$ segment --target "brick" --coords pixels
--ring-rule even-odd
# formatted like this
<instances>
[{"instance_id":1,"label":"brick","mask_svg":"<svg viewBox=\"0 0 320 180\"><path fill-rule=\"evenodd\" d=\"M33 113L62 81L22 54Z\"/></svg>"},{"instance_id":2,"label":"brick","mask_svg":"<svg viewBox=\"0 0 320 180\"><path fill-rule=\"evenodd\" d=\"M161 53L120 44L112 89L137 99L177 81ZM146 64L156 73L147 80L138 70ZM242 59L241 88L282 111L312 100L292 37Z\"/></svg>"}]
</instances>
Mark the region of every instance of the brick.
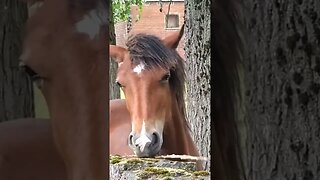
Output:
<instances>
[{"instance_id":1,"label":"brick","mask_svg":"<svg viewBox=\"0 0 320 180\"><path fill-rule=\"evenodd\" d=\"M132 28L129 34L127 34L127 24L123 22L117 23L115 26L115 30L117 39L116 40L118 45L124 46L126 40L128 36L132 34L143 33L152 34L157 36L163 38L173 32L181 30L180 28L174 29L165 29L165 17L168 11L169 2L163 2L162 11L160 13L160 6L158 2L146 2L143 7L140 19L138 19L139 13L138 6L134 5L131 8ZM179 2L172 2L170 8L170 14L175 14L179 15L179 27L181 27L184 21L184 2L183 1ZM180 56L184 58L184 38L183 36L178 46L177 50Z\"/></svg>"}]
</instances>

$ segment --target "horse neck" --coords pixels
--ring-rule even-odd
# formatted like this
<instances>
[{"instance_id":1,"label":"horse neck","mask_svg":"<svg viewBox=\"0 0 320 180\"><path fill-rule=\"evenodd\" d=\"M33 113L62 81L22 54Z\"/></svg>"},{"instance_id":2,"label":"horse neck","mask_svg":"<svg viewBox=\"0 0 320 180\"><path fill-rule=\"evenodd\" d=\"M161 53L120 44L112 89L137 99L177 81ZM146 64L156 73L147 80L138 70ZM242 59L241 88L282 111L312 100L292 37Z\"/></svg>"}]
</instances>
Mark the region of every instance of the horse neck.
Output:
<instances>
[{"instance_id":1,"label":"horse neck","mask_svg":"<svg viewBox=\"0 0 320 180\"><path fill-rule=\"evenodd\" d=\"M191 155L198 156L198 153L196 148L190 135L188 127L186 123L185 117L181 111L176 100L172 100L174 101L171 104L171 113L166 117L166 121L164 131L164 138L163 136L164 142L162 152L166 154L170 154Z\"/></svg>"},{"instance_id":2,"label":"horse neck","mask_svg":"<svg viewBox=\"0 0 320 180\"><path fill-rule=\"evenodd\" d=\"M106 92L108 92L107 87L105 84L105 78L101 78L100 76L106 75L107 78L107 73L103 72L104 69L100 68L97 63L97 65L91 65L95 67L95 73L89 72L80 76L78 73L81 71L74 71L74 74L70 74L66 73L53 80L52 80L50 88L43 89L43 93L47 101L49 107L50 113L51 118L67 118L68 120L64 124L72 126L79 125L84 127L89 126L90 127L96 125L93 121L100 120L105 123L107 116L105 110L107 106L107 101L103 98L108 98ZM83 122L87 123L89 124L80 124ZM68 119L77 119L76 121ZM78 124L73 124L75 122Z\"/></svg>"},{"instance_id":3,"label":"horse neck","mask_svg":"<svg viewBox=\"0 0 320 180\"><path fill-rule=\"evenodd\" d=\"M108 108L107 103L107 97L108 91L105 78L101 77L108 77L104 67L100 64L95 66L95 71L91 71L80 77L79 73L70 74L69 76L58 77L52 81L50 86L48 88L44 87L43 92L46 98L50 112L54 138L56 145L66 164L67 171L69 175L76 179L79 177L86 177L96 179L101 179L107 175L101 173L107 168L105 162L107 150L107 128L107 116L106 109ZM86 169L85 167L90 167Z\"/></svg>"}]
</instances>

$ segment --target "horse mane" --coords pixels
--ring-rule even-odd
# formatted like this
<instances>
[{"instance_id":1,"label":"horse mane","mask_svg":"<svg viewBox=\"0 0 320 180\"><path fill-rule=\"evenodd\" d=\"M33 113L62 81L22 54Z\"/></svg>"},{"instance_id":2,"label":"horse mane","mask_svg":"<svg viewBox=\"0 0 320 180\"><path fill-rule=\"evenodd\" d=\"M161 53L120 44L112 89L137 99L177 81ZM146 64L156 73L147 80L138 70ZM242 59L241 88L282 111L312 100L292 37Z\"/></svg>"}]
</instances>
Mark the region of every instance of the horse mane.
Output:
<instances>
[{"instance_id":1,"label":"horse mane","mask_svg":"<svg viewBox=\"0 0 320 180\"><path fill-rule=\"evenodd\" d=\"M141 63L144 63L147 70L151 70L155 68L161 68L165 70L170 70L170 77L169 82L171 90L179 107L179 111L180 117L183 121L186 126L186 128L190 130L189 124L186 118L186 112L184 99L185 93L185 88L184 88L186 76L185 73L185 62L175 49L167 48L161 41L158 37L151 35L143 34L142 33L129 37L126 45L128 49L132 64L135 66Z\"/></svg>"},{"instance_id":2,"label":"horse mane","mask_svg":"<svg viewBox=\"0 0 320 180\"><path fill-rule=\"evenodd\" d=\"M238 113L237 115L238 105L241 100L239 74L238 69L243 53L243 46L238 24L236 6L238 2L237 0L217 0L213 8L213 22L214 26L213 31L213 49L214 55L213 66L214 70L213 70L215 85L214 83L213 104L214 124L213 128L216 142L213 142L216 154L214 156L220 159L213 166L220 166L218 171L214 173L217 179L235 180L245 178L244 169L241 155L242 155L240 146L239 131L237 125Z\"/></svg>"}]
</instances>

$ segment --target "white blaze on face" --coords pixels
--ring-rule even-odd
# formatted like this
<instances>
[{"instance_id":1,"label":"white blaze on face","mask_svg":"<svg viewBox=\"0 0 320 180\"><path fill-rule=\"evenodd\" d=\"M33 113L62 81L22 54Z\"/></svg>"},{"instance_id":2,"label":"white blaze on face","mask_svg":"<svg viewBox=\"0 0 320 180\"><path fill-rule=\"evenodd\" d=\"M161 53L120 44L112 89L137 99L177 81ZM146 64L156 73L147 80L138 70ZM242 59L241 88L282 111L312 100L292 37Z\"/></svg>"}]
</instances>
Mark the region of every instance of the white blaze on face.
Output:
<instances>
[{"instance_id":1,"label":"white blaze on face","mask_svg":"<svg viewBox=\"0 0 320 180\"><path fill-rule=\"evenodd\" d=\"M35 3L28 8L29 17L31 17L43 4L43 2L37 2Z\"/></svg>"},{"instance_id":2,"label":"white blaze on face","mask_svg":"<svg viewBox=\"0 0 320 180\"><path fill-rule=\"evenodd\" d=\"M143 69L144 71L145 65L142 63L140 63L140 64L136 66L133 70L133 72L137 73L139 75L142 71Z\"/></svg>"},{"instance_id":3,"label":"white blaze on face","mask_svg":"<svg viewBox=\"0 0 320 180\"><path fill-rule=\"evenodd\" d=\"M82 20L76 23L76 30L79 32L87 34L92 39L99 33L101 25L106 24L107 22L108 17L106 13L107 11L104 6L100 4L102 3L99 3L96 9L91 10L88 14L85 15Z\"/></svg>"},{"instance_id":4,"label":"white blaze on face","mask_svg":"<svg viewBox=\"0 0 320 180\"><path fill-rule=\"evenodd\" d=\"M140 136L136 141L136 144L140 147L140 151L143 152L146 146L150 144L152 142L150 138L147 136L146 131L145 122L143 121L142 127L141 131Z\"/></svg>"},{"instance_id":5,"label":"white blaze on face","mask_svg":"<svg viewBox=\"0 0 320 180\"><path fill-rule=\"evenodd\" d=\"M136 141L136 144L140 147L140 151L142 152L146 149L144 148L150 144L151 144L152 140L147 135L146 130L146 126L144 120L143 122L141 131L140 136ZM155 129L159 134L161 139L160 140L162 144L163 131L164 125L164 121L160 120L156 120L158 121L155 121Z\"/></svg>"}]
</instances>

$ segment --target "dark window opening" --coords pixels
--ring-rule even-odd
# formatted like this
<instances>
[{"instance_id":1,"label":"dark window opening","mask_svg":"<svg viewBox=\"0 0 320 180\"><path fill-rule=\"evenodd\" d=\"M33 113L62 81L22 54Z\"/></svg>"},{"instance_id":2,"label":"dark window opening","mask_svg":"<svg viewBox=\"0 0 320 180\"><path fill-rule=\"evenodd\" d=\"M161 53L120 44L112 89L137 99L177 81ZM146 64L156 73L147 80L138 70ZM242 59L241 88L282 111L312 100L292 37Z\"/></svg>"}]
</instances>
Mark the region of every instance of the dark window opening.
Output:
<instances>
[{"instance_id":1,"label":"dark window opening","mask_svg":"<svg viewBox=\"0 0 320 180\"><path fill-rule=\"evenodd\" d=\"M179 28L179 15L175 14L168 14L170 15L166 15L166 28Z\"/></svg>"}]
</instances>

